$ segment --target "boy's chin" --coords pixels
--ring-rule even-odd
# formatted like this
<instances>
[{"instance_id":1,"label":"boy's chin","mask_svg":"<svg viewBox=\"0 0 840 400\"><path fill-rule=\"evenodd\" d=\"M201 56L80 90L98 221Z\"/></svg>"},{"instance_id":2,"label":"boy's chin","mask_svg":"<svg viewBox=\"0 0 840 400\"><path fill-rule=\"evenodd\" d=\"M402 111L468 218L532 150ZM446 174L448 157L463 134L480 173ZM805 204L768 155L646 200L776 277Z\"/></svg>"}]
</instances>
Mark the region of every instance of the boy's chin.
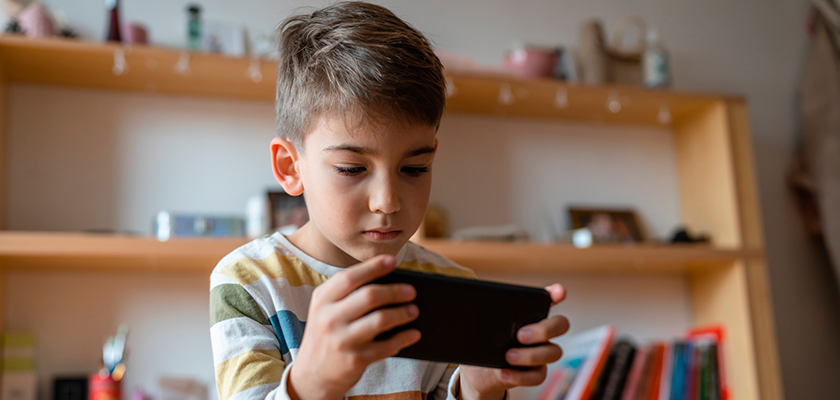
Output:
<instances>
[{"instance_id":1,"label":"boy's chin","mask_svg":"<svg viewBox=\"0 0 840 400\"><path fill-rule=\"evenodd\" d=\"M400 237L393 240L379 242L365 241L349 246L347 253L354 258L360 261L364 261L379 255L386 254L394 256L399 252L408 240Z\"/></svg>"}]
</instances>

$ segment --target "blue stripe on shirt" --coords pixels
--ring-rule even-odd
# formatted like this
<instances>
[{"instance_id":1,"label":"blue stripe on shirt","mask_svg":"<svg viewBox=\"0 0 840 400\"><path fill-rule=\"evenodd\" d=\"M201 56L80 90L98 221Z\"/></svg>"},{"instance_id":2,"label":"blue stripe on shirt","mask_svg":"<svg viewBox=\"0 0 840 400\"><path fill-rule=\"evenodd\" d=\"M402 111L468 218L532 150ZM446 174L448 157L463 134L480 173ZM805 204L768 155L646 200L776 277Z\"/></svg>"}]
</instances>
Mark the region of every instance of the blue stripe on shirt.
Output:
<instances>
[{"instance_id":1,"label":"blue stripe on shirt","mask_svg":"<svg viewBox=\"0 0 840 400\"><path fill-rule=\"evenodd\" d=\"M280 310L273 316L269 318L271 324L280 343L282 354L287 354L290 349L299 349L306 322L300 320L293 312L286 310Z\"/></svg>"}]
</instances>

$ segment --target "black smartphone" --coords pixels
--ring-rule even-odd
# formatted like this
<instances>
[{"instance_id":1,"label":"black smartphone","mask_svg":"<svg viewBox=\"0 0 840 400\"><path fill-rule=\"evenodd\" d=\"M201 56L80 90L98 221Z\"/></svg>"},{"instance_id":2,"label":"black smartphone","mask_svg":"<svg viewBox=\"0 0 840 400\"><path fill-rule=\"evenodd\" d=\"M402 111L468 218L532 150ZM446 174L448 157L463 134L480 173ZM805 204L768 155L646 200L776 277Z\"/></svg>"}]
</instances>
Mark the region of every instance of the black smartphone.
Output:
<instances>
[{"instance_id":1,"label":"black smartphone","mask_svg":"<svg viewBox=\"0 0 840 400\"><path fill-rule=\"evenodd\" d=\"M505 354L508 349L515 347L525 347L516 338L517 331L523 326L540 321L547 317L551 303L550 295L545 289L471 279L460 278L403 270L397 270L372 282L376 284L408 283L415 287L417 295L413 303L419 307L419 316L414 321L379 335L376 340L386 339L403 330L414 328L421 332L421 338L419 342L402 350L396 357L498 368L517 368L506 363Z\"/></svg>"}]
</instances>

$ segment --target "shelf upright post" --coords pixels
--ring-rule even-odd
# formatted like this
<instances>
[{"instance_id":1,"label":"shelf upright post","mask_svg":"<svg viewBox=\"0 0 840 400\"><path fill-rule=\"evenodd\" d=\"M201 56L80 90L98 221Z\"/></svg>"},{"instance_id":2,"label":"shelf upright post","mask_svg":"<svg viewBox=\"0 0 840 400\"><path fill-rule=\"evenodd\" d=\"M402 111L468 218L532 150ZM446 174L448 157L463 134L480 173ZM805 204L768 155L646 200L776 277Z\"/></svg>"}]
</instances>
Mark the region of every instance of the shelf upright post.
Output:
<instances>
[{"instance_id":1,"label":"shelf upright post","mask_svg":"<svg viewBox=\"0 0 840 400\"><path fill-rule=\"evenodd\" d=\"M779 400L784 398L781 377L770 284L765 257L746 260L746 270L754 339L755 355L759 379L759 388L762 399ZM763 249L764 245L759 196L754 169L754 161L747 106L744 101L730 99L726 102L732 150L734 161L734 174L736 181L741 237L744 247Z\"/></svg>"},{"instance_id":2,"label":"shelf upright post","mask_svg":"<svg viewBox=\"0 0 840 400\"><path fill-rule=\"evenodd\" d=\"M8 109L8 88L4 66L5 62L5 54L0 51L0 230L6 229L7 225L8 193L8 171L9 157L7 127L8 123L7 119Z\"/></svg>"}]
</instances>

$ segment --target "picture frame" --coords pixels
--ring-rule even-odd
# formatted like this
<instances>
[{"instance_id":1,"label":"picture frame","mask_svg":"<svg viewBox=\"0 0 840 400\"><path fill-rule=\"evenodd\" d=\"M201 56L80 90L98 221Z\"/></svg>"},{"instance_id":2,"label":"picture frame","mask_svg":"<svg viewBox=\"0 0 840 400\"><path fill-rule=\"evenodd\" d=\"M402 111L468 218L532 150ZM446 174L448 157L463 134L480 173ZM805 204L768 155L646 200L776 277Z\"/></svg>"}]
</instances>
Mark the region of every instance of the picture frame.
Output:
<instances>
[{"instance_id":1,"label":"picture frame","mask_svg":"<svg viewBox=\"0 0 840 400\"><path fill-rule=\"evenodd\" d=\"M645 242L646 238L637 213L631 209L606 209L570 207L569 212L569 217L571 229L589 228L594 243L623 243L628 244Z\"/></svg>"},{"instance_id":2,"label":"picture frame","mask_svg":"<svg viewBox=\"0 0 840 400\"><path fill-rule=\"evenodd\" d=\"M289 230L293 226L295 230L301 227L309 221L309 216L305 201L303 196L292 196L284 192L269 191L267 194L268 198L269 223L271 231L276 231L280 229Z\"/></svg>"}]
</instances>

